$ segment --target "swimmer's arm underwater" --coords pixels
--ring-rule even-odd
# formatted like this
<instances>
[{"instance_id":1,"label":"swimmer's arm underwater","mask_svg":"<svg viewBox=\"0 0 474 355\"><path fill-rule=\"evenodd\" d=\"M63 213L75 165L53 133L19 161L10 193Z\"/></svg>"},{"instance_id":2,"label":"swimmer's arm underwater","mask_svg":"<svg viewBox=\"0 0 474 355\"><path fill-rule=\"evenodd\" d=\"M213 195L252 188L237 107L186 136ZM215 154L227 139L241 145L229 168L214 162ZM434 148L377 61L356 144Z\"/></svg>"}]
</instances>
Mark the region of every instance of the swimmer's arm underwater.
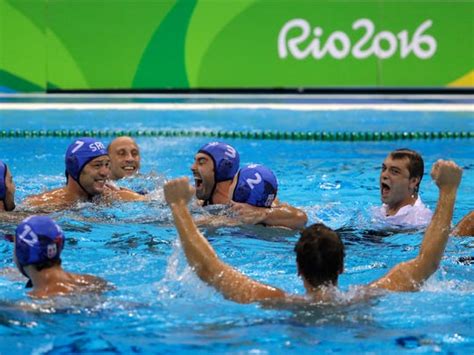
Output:
<instances>
[{"instance_id":1,"label":"swimmer's arm underwater","mask_svg":"<svg viewBox=\"0 0 474 355\"><path fill-rule=\"evenodd\" d=\"M138 193L128 189L124 188L120 188L119 190L108 190L108 193L113 196L113 199L115 199L123 201L147 201L148 199L147 195L142 195Z\"/></svg>"},{"instance_id":2,"label":"swimmer's arm underwater","mask_svg":"<svg viewBox=\"0 0 474 355\"><path fill-rule=\"evenodd\" d=\"M226 216L207 216L205 217L200 217L194 220L195 224L198 226L208 227L212 227L216 228L226 226L238 226L242 224L243 223L233 218Z\"/></svg>"},{"instance_id":3,"label":"swimmer's arm underwater","mask_svg":"<svg viewBox=\"0 0 474 355\"><path fill-rule=\"evenodd\" d=\"M189 263L201 280L216 288L219 291L228 299L241 303L249 303L266 299L285 298L286 294L282 290L266 285L260 283L249 278L230 266L221 261L209 243L199 231L196 226L188 209L187 205L194 193L187 178L182 178L170 181L164 185L165 198L172 211L176 227L178 231L183 249Z\"/></svg>"},{"instance_id":4,"label":"swimmer's arm underwater","mask_svg":"<svg viewBox=\"0 0 474 355\"><path fill-rule=\"evenodd\" d=\"M371 284L370 287L382 288L393 291L415 291L436 271L443 255L449 237L450 229L457 189L461 181L462 171L453 161L440 161L439 160L433 167L431 174L432 178L439 188L439 197L435 213L425 233L418 256L414 259L399 264L392 268L385 276Z\"/></svg>"},{"instance_id":5,"label":"swimmer's arm underwater","mask_svg":"<svg viewBox=\"0 0 474 355\"><path fill-rule=\"evenodd\" d=\"M307 222L307 216L305 212L287 204L274 204L271 208L257 207L244 203L231 202L232 209L233 211L243 223L250 224L255 224L262 223L269 226L277 226L284 227L295 230L303 229Z\"/></svg>"}]
</instances>

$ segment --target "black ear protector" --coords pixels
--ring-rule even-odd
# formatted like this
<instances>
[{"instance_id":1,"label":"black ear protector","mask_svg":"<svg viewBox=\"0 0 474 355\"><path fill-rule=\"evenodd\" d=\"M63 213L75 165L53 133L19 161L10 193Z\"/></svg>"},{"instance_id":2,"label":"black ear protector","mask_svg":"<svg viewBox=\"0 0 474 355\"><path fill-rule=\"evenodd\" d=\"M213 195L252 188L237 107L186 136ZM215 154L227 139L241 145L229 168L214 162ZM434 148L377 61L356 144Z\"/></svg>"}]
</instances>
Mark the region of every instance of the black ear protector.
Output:
<instances>
[{"instance_id":1,"label":"black ear protector","mask_svg":"<svg viewBox=\"0 0 474 355\"><path fill-rule=\"evenodd\" d=\"M234 190L232 198L235 202L247 201L251 193L251 188L246 184L240 184L242 185L236 187ZM238 197L238 201L237 199Z\"/></svg>"},{"instance_id":2,"label":"black ear protector","mask_svg":"<svg viewBox=\"0 0 474 355\"><path fill-rule=\"evenodd\" d=\"M69 176L74 180L76 181L83 191L87 194L89 198L93 198L92 197L84 188L80 182L80 176L83 168L94 158L90 158L89 160L85 161L84 165L83 165L80 170L80 166L78 156L75 155L67 157L67 166L72 170L69 174L67 170L66 173L66 178L69 179ZM76 175L77 179L72 175L72 174Z\"/></svg>"},{"instance_id":3,"label":"black ear protector","mask_svg":"<svg viewBox=\"0 0 474 355\"><path fill-rule=\"evenodd\" d=\"M233 167L233 163L230 161L226 159L224 159L220 161L218 165L215 169L215 174L216 178L219 176L222 178L222 176L228 176L231 171ZM223 181L225 180L221 180L217 181L217 178L216 181L217 182Z\"/></svg>"},{"instance_id":4,"label":"black ear protector","mask_svg":"<svg viewBox=\"0 0 474 355\"><path fill-rule=\"evenodd\" d=\"M78 160L77 156L73 155L68 157L67 158L66 166L71 170L70 172L66 171L66 175L67 179L69 174L71 176L71 178L75 179L74 175L75 176L77 176L77 180L79 180L78 168L79 164L78 165Z\"/></svg>"},{"instance_id":5,"label":"black ear protector","mask_svg":"<svg viewBox=\"0 0 474 355\"><path fill-rule=\"evenodd\" d=\"M6 200L7 192L6 181L6 177L8 169L8 166L5 164L3 164L4 166L2 186L2 195L5 195L0 200L1 201L4 203L5 208L7 211L12 210L12 209L7 209ZM13 206L13 208L14 210L15 206Z\"/></svg>"},{"instance_id":6,"label":"black ear protector","mask_svg":"<svg viewBox=\"0 0 474 355\"><path fill-rule=\"evenodd\" d=\"M266 203L270 195L276 196L277 192L272 184L266 181L264 181L264 192L262 196L262 199L257 202L263 206L267 206L267 204ZM275 198L273 198L272 203L274 199Z\"/></svg>"}]
</instances>

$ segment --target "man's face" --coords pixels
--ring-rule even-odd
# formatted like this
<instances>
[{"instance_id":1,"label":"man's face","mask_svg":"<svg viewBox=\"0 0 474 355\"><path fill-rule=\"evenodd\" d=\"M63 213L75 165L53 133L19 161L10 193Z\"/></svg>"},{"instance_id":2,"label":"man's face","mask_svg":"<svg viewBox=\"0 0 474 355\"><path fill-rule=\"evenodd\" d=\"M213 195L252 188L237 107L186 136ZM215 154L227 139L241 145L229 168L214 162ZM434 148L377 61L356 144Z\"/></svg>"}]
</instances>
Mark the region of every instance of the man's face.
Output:
<instances>
[{"instance_id":1,"label":"man's face","mask_svg":"<svg viewBox=\"0 0 474 355\"><path fill-rule=\"evenodd\" d=\"M214 164L212 158L206 154L202 153L197 153L195 156L195 160L191 168L195 181L196 197L201 200L206 200L210 199L215 184L214 175Z\"/></svg>"},{"instance_id":2,"label":"man's face","mask_svg":"<svg viewBox=\"0 0 474 355\"><path fill-rule=\"evenodd\" d=\"M140 154L139 149L135 142L130 137L120 137L112 142L109 148L109 155L111 162L111 178L115 180L138 173L140 166Z\"/></svg>"},{"instance_id":3,"label":"man's face","mask_svg":"<svg viewBox=\"0 0 474 355\"><path fill-rule=\"evenodd\" d=\"M105 184L110 175L110 158L106 155L95 158L87 164L86 164L82 171L79 179L80 183L83 188L88 194L92 196L100 194L104 191Z\"/></svg>"},{"instance_id":4,"label":"man's face","mask_svg":"<svg viewBox=\"0 0 474 355\"><path fill-rule=\"evenodd\" d=\"M416 186L420 179L414 177L410 178L410 174L408 168L409 160L408 158L398 159L393 159L390 155L383 161L380 177L380 181L381 201L391 207L395 207L399 205L401 207L409 203L410 198L413 193Z\"/></svg>"},{"instance_id":5,"label":"man's face","mask_svg":"<svg viewBox=\"0 0 474 355\"><path fill-rule=\"evenodd\" d=\"M0 210L8 211L12 211L15 207L14 197L16 189L16 187L13 181L13 179L9 169L7 169L5 180L6 191L5 200L0 202Z\"/></svg>"}]
</instances>

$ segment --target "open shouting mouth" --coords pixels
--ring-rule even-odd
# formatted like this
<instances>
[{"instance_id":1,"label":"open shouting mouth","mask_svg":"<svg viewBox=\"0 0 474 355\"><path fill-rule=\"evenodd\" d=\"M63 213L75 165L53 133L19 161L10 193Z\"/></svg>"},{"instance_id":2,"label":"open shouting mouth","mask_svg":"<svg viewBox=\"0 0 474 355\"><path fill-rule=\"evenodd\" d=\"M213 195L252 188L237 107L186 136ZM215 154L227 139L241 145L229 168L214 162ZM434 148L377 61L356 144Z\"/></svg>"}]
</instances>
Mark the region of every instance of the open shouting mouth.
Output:
<instances>
[{"instance_id":1,"label":"open shouting mouth","mask_svg":"<svg viewBox=\"0 0 474 355\"><path fill-rule=\"evenodd\" d=\"M195 186L196 190L198 190L202 189L203 181L200 177L196 176L194 176Z\"/></svg>"},{"instance_id":2,"label":"open shouting mouth","mask_svg":"<svg viewBox=\"0 0 474 355\"><path fill-rule=\"evenodd\" d=\"M391 188L388 184L381 182L380 187L382 197L385 197L389 195Z\"/></svg>"}]
</instances>

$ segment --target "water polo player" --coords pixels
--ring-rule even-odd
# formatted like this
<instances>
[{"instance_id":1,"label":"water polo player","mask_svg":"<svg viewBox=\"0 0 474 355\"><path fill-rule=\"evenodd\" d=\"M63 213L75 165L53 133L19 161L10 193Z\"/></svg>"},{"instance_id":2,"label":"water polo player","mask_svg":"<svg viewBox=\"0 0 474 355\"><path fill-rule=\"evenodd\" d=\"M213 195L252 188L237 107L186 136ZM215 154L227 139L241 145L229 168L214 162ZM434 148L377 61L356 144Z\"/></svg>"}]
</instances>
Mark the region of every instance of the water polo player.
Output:
<instances>
[{"instance_id":1,"label":"water polo player","mask_svg":"<svg viewBox=\"0 0 474 355\"><path fill-rule=\"evenodd\" d=\"M104 197L112 199L131 201L144 200L143 196L127 189L114 190L106 185L110 175L110 159L103 143L93 138L79 138L69 146L66 152L65 162L66 168L66 186L37 195L28 197L25 202L26 205L49 210L54 210L68 207L79 201L90 201L98 197Z\"/></svg>"},{"instance_id":2,"label":"water polo player","mask_svg":"<svg viewBox=\"0 0 474 355\"><path fill-rule=\"evenodd\" d=\"M81 292L99 292L104 290L109 287L106 281L96 276L66 272L61 265L61 253L64 247L65 241L65 237L60 227L50 218L46 216L31 216L22 221L17 227L15 235L15 243L14 256L15 262L18 268L23 275L28 278L27 287L33 288L29 295L38 298L42 298Z\"/></svg>"}]
</instances>

